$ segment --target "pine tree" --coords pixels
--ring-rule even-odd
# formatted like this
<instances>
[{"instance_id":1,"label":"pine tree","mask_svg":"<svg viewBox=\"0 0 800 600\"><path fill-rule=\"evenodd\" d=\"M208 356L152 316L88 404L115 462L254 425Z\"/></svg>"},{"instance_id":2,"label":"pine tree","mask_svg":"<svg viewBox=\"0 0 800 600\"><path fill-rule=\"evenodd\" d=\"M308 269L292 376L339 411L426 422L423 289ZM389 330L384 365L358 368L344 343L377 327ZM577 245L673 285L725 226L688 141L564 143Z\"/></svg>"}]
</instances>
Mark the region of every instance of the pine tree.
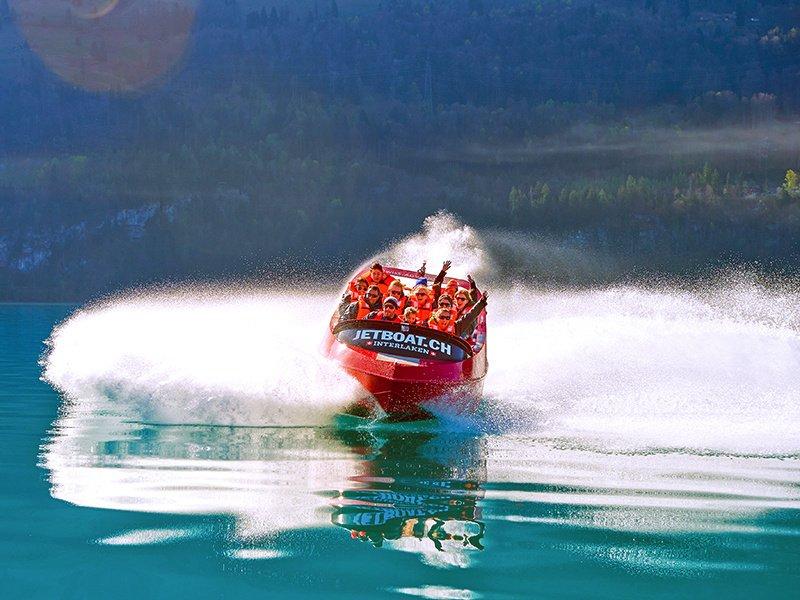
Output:
<instances>
[{"instance_id":1,"label":"pine tree","mask_svg":"<svg viewBox=\"0 0 800 600\"><path fill-rule=\"evenodd\" d=\"M782 189L785 194L792 198L800 198L800 176L796 171L789 169L786 173L784 182L782 186Z\"/></svg>"}]
</instances>

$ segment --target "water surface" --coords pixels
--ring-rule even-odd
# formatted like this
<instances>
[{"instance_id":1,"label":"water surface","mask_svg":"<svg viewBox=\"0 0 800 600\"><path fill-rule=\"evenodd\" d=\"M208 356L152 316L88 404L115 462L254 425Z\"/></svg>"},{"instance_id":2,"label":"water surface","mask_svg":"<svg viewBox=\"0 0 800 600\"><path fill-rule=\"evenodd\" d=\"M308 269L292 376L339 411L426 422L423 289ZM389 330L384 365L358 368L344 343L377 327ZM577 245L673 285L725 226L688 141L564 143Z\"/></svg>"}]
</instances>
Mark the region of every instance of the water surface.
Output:
<instances>
[{"instance_id":1,"label":"water surface","mask_svg":"<svg viewBox=\"0 0 800 600\"><path fill-rule=\"evenodd\" d=\"M709 396L720 386L699 380L688 391L672 388L679 402L652 414L657 426L635 431L642 408L631 407L633 434L624 435L622 405L598 409L611 386L598 381L599 393L589 400L587 371L573 370L572 403L552 394L535 401L556 380L487 382L487 406L508 417L507 422L443 419L439 426L349 429L328 419L327 408L340 402L341 386L309 384L304 398L293 373L253 374L249 346L203 358L195 339L184 337L179 315L216 308L150 298L94 309L66 322L45 365L50 377L70 391L60 395L40 379L39 358L54 325L74 310L67 306L0 306L0 394L4 455L0 554L8 597L167 596L217 597L234 595L444 597L794 597L800 580L800 467L794 438L783 435L796 415L771 392L791 393L781 382L795 346L788 327L766 330L750 321L738 333L770 350L773 380L740 381L741 395L723 404ZM236 305L238 317L208 327L200 338L224 342L230 329L247 322L252 335L261 333L246 307L261 307L262 297L217 300ZM326 368L291 345L286 352L307 371ZM772 399L766 408L783 411L781 424L769 410L749 407L748 394ZM630 377L622 372L614 384L622 397L631 394ZM639 369L639 384L652 403L652 378ZM724 383L725 365L716 364L705 375ZM697 394L694 409L683 414L685 392ZM161 331L161 343L139 348L154 331ZM724 432L708 426L716 406ZM724 359L718 336L705 338ZM269 401L255 402L265 385ZM504 339L500 315L495 340ZM583 352L599 351L583 340ZM639 315L645 329L656 325ZM733 322L713 325L725 331Z\"/></svg>"}]
</instances>

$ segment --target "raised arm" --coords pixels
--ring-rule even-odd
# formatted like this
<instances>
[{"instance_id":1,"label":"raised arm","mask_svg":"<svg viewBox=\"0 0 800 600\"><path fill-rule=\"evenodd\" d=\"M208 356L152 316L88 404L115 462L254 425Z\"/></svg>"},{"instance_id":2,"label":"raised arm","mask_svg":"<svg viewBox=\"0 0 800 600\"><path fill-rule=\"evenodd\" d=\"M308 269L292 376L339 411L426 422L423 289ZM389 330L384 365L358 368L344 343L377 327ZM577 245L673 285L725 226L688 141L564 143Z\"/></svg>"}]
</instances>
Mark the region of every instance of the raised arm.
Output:
<instances>
[{"instance_id":1,"label":"raised arm","mask_svg":"<svg viewBox=\"0 0 800 600\"><path fill-rule=\"evenodd\" d=\"M477 285L472 276L468 274L467 279L470 285L469 291L470 303L475 304L480 299L481 295L480 291L478 289Z\"/></svg>"},{"instance_id":2,"label":"raised arm","mask_svg":"<svg viewBox=\"0 0 800 600\"><path fill-rule=\"evenodd\" d=\"M440 286L443 282L447 272L451 265L451 261L448 260L443 263L442 268L437 276L434 281L433 286L438 285Z\"/></svg>"},{"instance_id":3,"label":"raised arm","mask_svg":"<svg viewBox=\"0 0 800 600\"><path fill-rule=\"evenodd\" d=\"M433 292L433 306L437 306L438 299L441 294L441 286L443 282L447 272L451 265L451 261L448 260L443 263L442 268L432 284L431 288Z\"/></svg>"}]
</instances>

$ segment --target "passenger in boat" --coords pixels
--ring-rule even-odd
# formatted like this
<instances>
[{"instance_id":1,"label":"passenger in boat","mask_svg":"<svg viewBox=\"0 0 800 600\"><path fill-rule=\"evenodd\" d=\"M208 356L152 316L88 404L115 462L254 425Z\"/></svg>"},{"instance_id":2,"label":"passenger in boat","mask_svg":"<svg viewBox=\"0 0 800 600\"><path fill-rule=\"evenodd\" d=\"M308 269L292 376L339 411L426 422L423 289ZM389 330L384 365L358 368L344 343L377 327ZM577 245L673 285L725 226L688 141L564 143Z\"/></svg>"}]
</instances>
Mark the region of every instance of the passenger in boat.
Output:
<instances>
[{"instance_id":1,"label":"passenger in boat","mask_svg":"<svg viewBox=\"0 0 800 600\"><path fill-rule=\"evenodd\" d=\"M455 330L455 324L452 298L446 294L442 294L438 299L437 308L429 320L428 323L431 328L436 330L454 334Z\"/></svg>"},{"instance_id":2,"label":"passenger in boat","mask_svg":"<svg viewBox=\"0 0 800 600\"><path fill-rule=\"evenodd\" d=\"M408 302L408 298L405 293L405 289L402 283L398 280L393 280L388 287L388 296L393 297L398 301L398 308L399 314L402 314L406 307Z\"/></svg>"},{"instance_id":3,"label":"passenger in boat","mask_svg":"<svg viewBox=\"0 0 800 600\"><path fill-rule=\"evenodd\" d=\"M413 306L408 306L403 313L403 322L408 324L415 325L426 325L426 323L421 321L418 317L419 310Z\"/></svg>"},{"instance_id":4,"label":"passenger in boat","mask_svg":"<svg viewBox=\"0 0 800 600\"><path fill-rule=\"evenodd\" d=\"M401 321L398 308L399 305L397 301L394 297L388 296L383 302L383 310L370 312L366 318L369 320L374 320L394 322L400 323Z\"/></svg>"},{"instance_id":5,"label":"passenger in boat","mask_svg":"<svg viewBox=\"0 0 800 600\"><path fill-rule=\"evenodd\" d=\"M468 292L464 289L460 289L455 293L454 298L456 315L456 319L460 317L469 309L469 307L475 303L470 301L470 297Z\"/></svg>"},{"instance_id":6,"label":"passenger in boat","mask_svg":"<svg viewBox=\"0 0 800 600\"><path fill-rule=\"evenodd\" d=\"M438 308L428 321L428 326L432 329L452 334L455 334L455 323L452 318L452 310L449 308Z\"/></svg>"},{"instance_id":7,"label":"passenger in boat","mask_svg":"<svg viewBox=\"0 0 800 600\"><path fill-rule=\"evenodd\" d=\"M453 298L450 294L446 293L442 293L438 298L436 305L436 308L440 308L445 307L453 308Z\"/></svg>"},{"instance_id":8,"label":"passenger in boat","mask_svg":"<svg viewBox=\"0 0 800 600\"><path fill-rule=\"evenodd\" d=\"M459 289L457 281L451 278L446 285L442 293L448 293L452 298Z\"/></svg>"},{"instance_id":9,"label":"passenger in boat","mask_svg":"<svg viewBox=\"0 0 800 600\"><path fill-rule=\"evenodd\" d=\"M363 277L369 285L377 285L380 291L382 296L387 295L388 287L395 279L390 275L384 272L383 267L379 262L375 262L368 270L362 273L355 279L351 282L350 287L351 291L354 291L354 285L358 278L359 277Z\"/></svg>"},{"instance_id":10,"label":"passenger in boat","mask_svg":"<svg viewBox=\"0 0 800 600\"><path fill-rule=\"evenodd\" d=\"M355 301L350 303L341 314L340 320L354 320L367 318L368 314L374 311L379 311L382 305L382 295L377 285L372 285L367 288L365 293Z\"/></svg>"},{"instance_id":11,"label":"passenger in boat","mask_svg":"<svg viewBox=\"0 0 800 600\"><path fill-rule=\"evenodd\" d=\"M480 299L480 293L474 280L471 275L466 275L470 285L469 290L460 288L453 295L456 314L456 319L460 318L472 306Z\"/></svg>"},{"instance_id":12,"label":"passenger in boat","mask_svg":"<svg viewBox=\"0 0 800 600\"><path fill-rule=\"evenodd\" d=\"M354 291L349 289L343 295L338 308L338 312L341 317L351 303L356 301L362 297L368 288L368 284L365 278L361 277L357 277L353 285Z\"/></svg>"},{"instance_id":13,"label":"passenger in boat","mask_svg":"<svg viewBox=\"0 0 800 600\"><path fill-rule=\"evenodd\" d=\"M428 289L425 285L418 285L414 287L412 296L408 299L408 305L417 309L418 313L418 319L423 322L426 322L430 318L433 306L433 301L430 293Z\"/></svg>"},{"instance_id":14,"label":"passenger in boat","mask_svg":"<svg viewBox=\"0 0 800 600\"><path fill-rule=\"evenodd\" d=\"M488 301L488 291L476 292L481 296L479 300L461 316L456 319L455 324L455 335L468 340L472 335L475 329L477 322L479 316L486 306Z\"/></svg>"},{"instance_id":15,"label":"passenger in boat","mask_svg":"<svg viewBox=\"0 0 800 600\"><path fill-rule=\"evenodd\" d=\"M488 292L483 292L480 300L462 316L456 320L452 302L443 296L438 309L434 314L429 321L429 327L436 330L448 333L464 338L469 338L472 334L475 328L478 317L485 307L488 301Z\"/></svg>"},{"instance_id":16,"label":"passenger in boat","mask_svg":"<svg viewBox=\"0 0 800 600\"><path fill-rule=\"evenodd\" d=\"M367 290L369 286L369 284L366 279L362 277L358 277L355 282L355 290L358 297L362 296Z\"/></svg>"}]
</instances>

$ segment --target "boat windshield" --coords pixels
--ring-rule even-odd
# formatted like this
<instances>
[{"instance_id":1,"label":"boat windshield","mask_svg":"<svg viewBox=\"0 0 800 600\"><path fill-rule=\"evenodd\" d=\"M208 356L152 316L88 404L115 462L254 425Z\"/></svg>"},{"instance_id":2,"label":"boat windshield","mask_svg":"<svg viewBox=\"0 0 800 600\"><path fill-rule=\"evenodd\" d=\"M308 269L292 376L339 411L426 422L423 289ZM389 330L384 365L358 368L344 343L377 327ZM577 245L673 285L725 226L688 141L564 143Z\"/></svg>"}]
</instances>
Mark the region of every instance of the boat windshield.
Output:
<instances>
[{"instance_id":1,"label":"boat windshield","mask_svg":"<svg viewBox=\"0 0 800 600\"><path fill-rule=\"evenodd\" d=\"M336 325L333 332L339 341L348 345L376 352L413 358L452 362L463 361L472 355L472 349L464 340L449 334L422 327L401 323L384 322L371 320L360 320L356 321L345 321Z\"/></svg>"}]
</instances>

